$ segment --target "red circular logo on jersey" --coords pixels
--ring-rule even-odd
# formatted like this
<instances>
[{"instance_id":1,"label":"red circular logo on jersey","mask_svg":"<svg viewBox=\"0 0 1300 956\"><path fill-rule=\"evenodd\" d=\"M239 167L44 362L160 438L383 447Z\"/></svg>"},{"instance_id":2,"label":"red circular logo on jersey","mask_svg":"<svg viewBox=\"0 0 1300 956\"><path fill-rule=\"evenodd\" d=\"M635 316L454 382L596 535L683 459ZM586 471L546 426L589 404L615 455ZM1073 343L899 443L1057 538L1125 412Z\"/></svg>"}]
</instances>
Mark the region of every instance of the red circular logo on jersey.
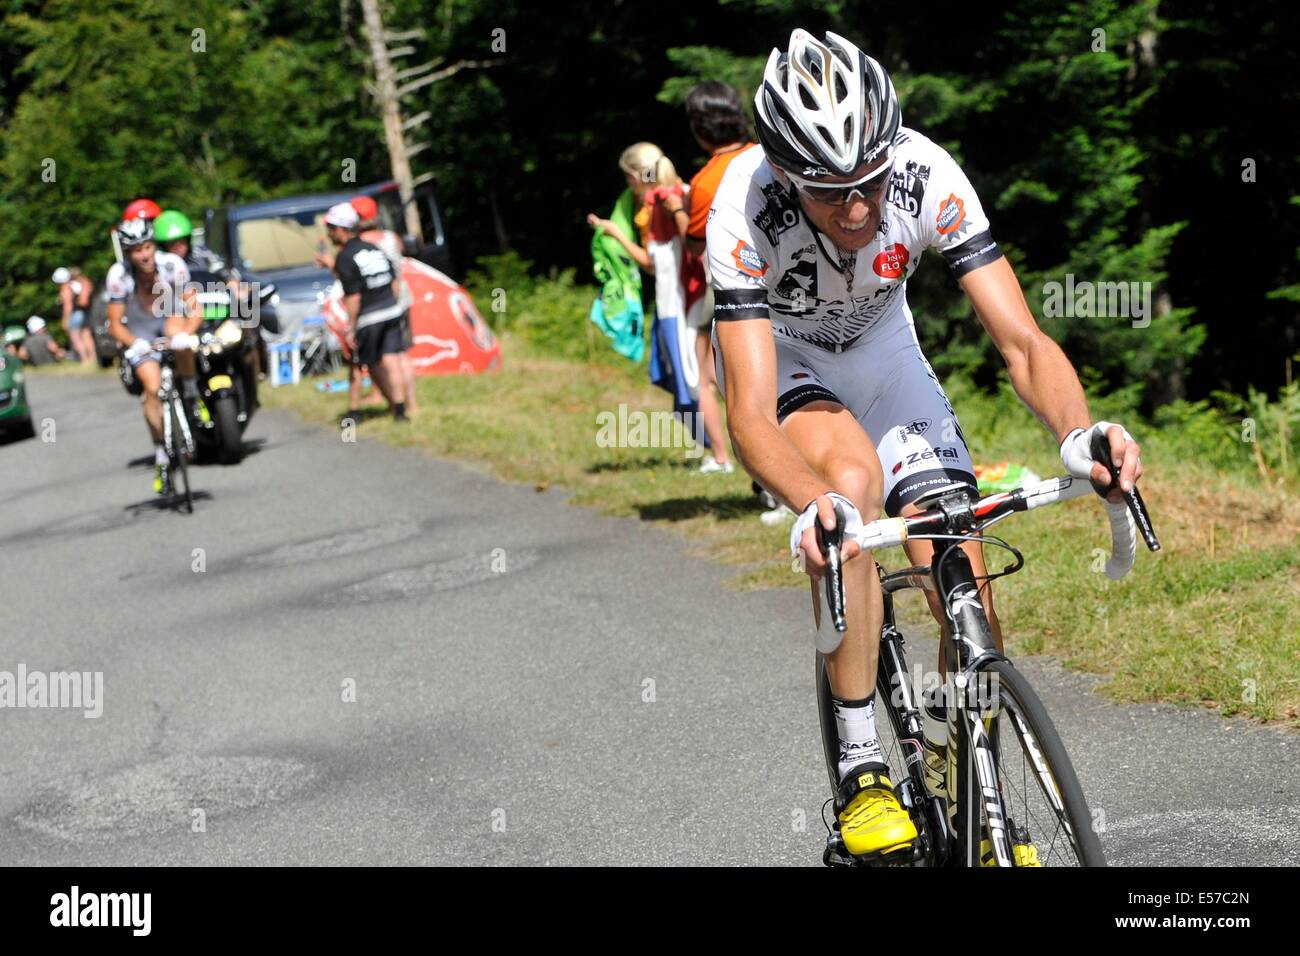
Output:
<instances>
[{"instance_id":1,"label":"red circular logo on jersey","mask_svg":"<svg viewBox=\"0 0 1300 956\"><path fill-rule=\"evenodd\" d=\"M901 244L895 243L877 255L873 263L873 270L883 278L893 279L903 276L910 258L907 248Z\"/></svg>"}]
</instances>

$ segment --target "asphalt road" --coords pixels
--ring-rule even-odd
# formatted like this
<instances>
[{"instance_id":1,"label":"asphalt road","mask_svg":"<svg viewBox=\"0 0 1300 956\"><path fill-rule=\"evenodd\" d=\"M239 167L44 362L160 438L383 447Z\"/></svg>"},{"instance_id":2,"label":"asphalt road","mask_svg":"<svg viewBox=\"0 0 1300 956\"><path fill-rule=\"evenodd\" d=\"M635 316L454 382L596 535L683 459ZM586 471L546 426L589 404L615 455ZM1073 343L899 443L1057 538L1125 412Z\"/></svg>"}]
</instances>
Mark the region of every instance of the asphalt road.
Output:
<instances>
[{"instance_id":1,"label":"asphalt road","mask_svg":"<svg viewBox=\"0 0 1300 956\"><path fill-rule=\"evenodd\" d=\"M0 670L102 672L102 716L69 709L0 709L0 864L819 864L823 835L819 812L827 794L816 720L810 626L803 590L740 594L723 587L726 571L690 554L683 539L632 520L605 518L566 503L563 493L505 484L470 469L364 440L354 443L281 414L259 413L247 436L257 447L241 466L197 468L192 481L205 494L192 517L156 510L149 501L148 446L136 406L112 377L30 377L34 416L54 422L54 437L0 446ZM1173 707L1115 706L1092 692L1094 682L1041 660L1019 662L1043 695L1071 752L1093 809L1104 814L1103 846L1112 864L1294 864L1300 861L1300 752L1295 735ZM912 640L913 653L932 663L934 641Z\"/></svg>"}]
</instances>

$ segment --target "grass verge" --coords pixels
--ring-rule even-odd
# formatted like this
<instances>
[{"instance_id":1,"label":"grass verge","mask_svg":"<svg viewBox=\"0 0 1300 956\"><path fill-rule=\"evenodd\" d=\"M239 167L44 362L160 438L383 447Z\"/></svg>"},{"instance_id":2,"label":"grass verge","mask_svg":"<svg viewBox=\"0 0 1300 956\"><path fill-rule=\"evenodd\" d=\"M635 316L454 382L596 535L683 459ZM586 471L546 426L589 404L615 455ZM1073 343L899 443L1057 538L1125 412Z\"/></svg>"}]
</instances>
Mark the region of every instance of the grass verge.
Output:
<instances>
[{"instance_id":1,"label":"grass verge","mask_svg":"<svg viewBox=\"0 0 1300 956\"><path fill-rule=\"evenodd\" d=\"M1093 551L1109 546L1102 510L1087 500L1018 517L997 529L1026 554L1027 569L997 585L997 600L1010 654L1049 654L1074 669L1105 676L1101 691L1116 701L1188 703L1300 729L1300 505L1294 486L1264 484L1245 468L1195 460L1178 429L1147 426L1140 432L1148 475L1142 486L1165 550L1155 556L1141 550L1135 571L1121 583L1106 580ZM738 588L807 586L790 568L787 527L764 527L745 474L699 476L684 448L608 447L598 440L602 414L662 412L669 407L666 394L648 384L642 367L603 354L592 361L542 356L508 334L503 336L504 369L490 376L421 378L418 385L421 413L406 427L378 417L359 426L364 436L483 466L505 480L571 488L575 503L672 527L688 538L693 552L732 565ZM1054 443L1008 390L989 396L955 382L948 388L977 462L1019 461L1045 477L1061 471ZM264 404L334 428L346 405L344 396L323 394L306 382L298 386L264 390ZM927 617L919 597L908 602L907 619L924 622ZM880 556L889 567L903 562L901 550ZM1098 418L1108 415L1104 400L1093 408Z\"/></svg>"}]
</instances>

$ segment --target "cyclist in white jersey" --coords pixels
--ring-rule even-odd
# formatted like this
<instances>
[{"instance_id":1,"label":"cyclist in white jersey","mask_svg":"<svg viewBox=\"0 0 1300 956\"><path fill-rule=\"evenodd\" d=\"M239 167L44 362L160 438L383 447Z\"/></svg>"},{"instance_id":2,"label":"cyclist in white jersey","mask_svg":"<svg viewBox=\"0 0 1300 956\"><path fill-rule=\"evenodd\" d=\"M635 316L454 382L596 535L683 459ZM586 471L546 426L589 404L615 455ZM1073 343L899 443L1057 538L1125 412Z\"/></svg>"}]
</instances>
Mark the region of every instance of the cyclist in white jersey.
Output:
<instances>
[{"instance_id":1,"label":"cyclist in white jersey","mask_svg":"<svg viewBox=\"0 0 1300 956\"><path fill-rule=\"evenodd\" d=\"M1091 421L1082 387L1066 355L1035 324L1011 267L996 245L979 198L955 161L933 141L902 125L896 95L886 70L850 42L830 32L821 40L795 29L786 51L772 50L754 103L760 145L732 162L716 193L707 228L707 250L715 293L715 334L733 444L751 475L798 514L790 544L813 579L813 601L824 566L812 523L833 527L836 502L846 514L848 542L865 519L916 512L918 499L962 485L976 486L969 449L950 403L919 347L904 291L927 248L936 250L948 265L1007 364L1010 379L1023 401L1057 437L1066 469L1105 487L1110 476L1089 454L1088 443L1096 430L1107 436L1126 491L1142 473L1138 446L1121 426ZM826 658L840 741L840 786L834 803L847 849L857 855L887 856L907 849L917 833L888 781L873 720L876 657L883 610L874 562L851 542L844 570L848 627L843 641ZM927 716L928 764L943 766L943 731ZM913 564L930 564L930 542L913 541L906 546ZM986 586L981 593L999 648L1002 637ZM965 545L977 575L985 573L979 545ZM928 595L940 627L947 627L937 600Z\"/></svg>"},{"instance_id":2,"label":"cyclist in white jersey","mask_svg":"<svg viewBox=\"0 0 1300 956\"><path fill-rule=\"evenodd\" d=\"M140 218L124 220L116 230L125 260L112 266L106 278L109 334L124 348L123 356L142 388L143 413L155 447L154 491L163 493L163 471L169 460L163 444L162 406L157 393L161 384L160 353L154 350L152 342L163 337L171 338L183 398L190 405L192 421L200 421L203 412L195 378L195 361L189 339L203 322L195 290L188 286L191 272L179 256L157 250L151 221Z\"/></svg>"}]
</instances>

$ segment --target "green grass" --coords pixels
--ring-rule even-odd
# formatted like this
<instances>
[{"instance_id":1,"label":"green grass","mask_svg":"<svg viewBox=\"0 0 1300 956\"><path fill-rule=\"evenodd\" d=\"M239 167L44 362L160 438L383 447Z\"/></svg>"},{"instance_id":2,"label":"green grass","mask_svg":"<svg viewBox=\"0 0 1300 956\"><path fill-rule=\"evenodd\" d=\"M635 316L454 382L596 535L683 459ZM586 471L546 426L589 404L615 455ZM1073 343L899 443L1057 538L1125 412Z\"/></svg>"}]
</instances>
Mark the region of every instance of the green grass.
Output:
<instances>
[{"instance_id":1,"label":"green grass","mask_svg":"<svg viewBox=\"0 0 1300 956\"><path fill-rule=\"evenodd\" d=\"M996 586L997 603L1011 654L1049 654L1071 668L1106 676L1102 691L1115 700L1190 703L1300 729L1300 497L1292 485L1265 485L1253 471L1249 449L1231 460L1203 461L1189 448L1186 430L1145 426L1139 433L1148 474L1143 489L1164 547L1156 556L1141 550L1135 571L1122 582L1111 582L1094 567L1094 550L1108 547L1108 528L1096 503L1082 501L1017 517L996 529L1026 554L1027 568ZM787 527L764 527L746 475L699 477L682 449L599 447L596 413L618 409L667 410L668 396L647 383L644 369L612 356L598 341L589 361L547 357L507 330L503 335L504 368L496 374L471 377L429 377L419 380L420 415L407 427L377 417L360 425L362 435L483 466L505 480L571 488L575 503L672 527L685 536L694 552L734 567L738 588L807 586L790 568ZM1060 473L1055 444L1008 390L991 397L956 382L949 389L977 462L1020 461L1044 476ZM334 427L346 404L342 395L322 395L307 384L265 391L264 402ZM928 621L918 597L902 606L907 621ZM902 564L901 550L881 554L887 566ZM1107 415L1106 402L1098 401L1094 413ZM996 554L990 554L991 568L1003 566Z\"/></svg>"},{"instance_id":2,"label":"green grass","mask_svg":"<svg viewBox=\"0 0 1300 956\"><path fill-rule=\"evenodd\" d=\"M73 361L64 361L47 365L38 366L27 363L23 363L23 371L27 374L33 376L92 376L100 374L113 374L113 369L101 369L96 362L86 365Z\"/></svg>"}]
</instances>

